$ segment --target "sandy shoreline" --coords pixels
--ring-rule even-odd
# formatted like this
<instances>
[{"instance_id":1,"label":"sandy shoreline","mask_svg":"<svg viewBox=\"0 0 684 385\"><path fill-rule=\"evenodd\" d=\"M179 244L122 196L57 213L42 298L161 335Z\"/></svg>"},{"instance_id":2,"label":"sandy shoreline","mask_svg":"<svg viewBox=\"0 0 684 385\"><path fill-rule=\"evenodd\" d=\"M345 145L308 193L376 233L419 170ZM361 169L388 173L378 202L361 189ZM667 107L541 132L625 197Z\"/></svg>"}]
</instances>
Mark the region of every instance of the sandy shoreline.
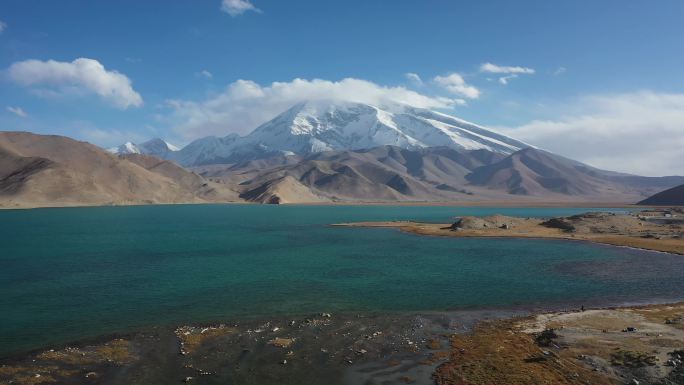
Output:
<instances>
[{"instance_id":1,"label":"sandy shoreline","mask_svg":"<svg viewBox=\"0 0 684 385\"><path fill-rule=\"evenodd\" d=\"M423 223L407 221L363 222L334 224L331 226L350 227L365 227L396 228L405 232L421 235L454 237L458 238L473 237L550 239L581 241L663 252L684 255L684 239L680 238L646 237L629 233L615 234L591 231L583 232L568 232L558 228L554 228L541 225L544 220L536 218L510 218L510 224L477 228L465 228L454 231L451 224L445 224ZM662 226L639 226L638 231L645 233L649 231L655 232L670 231ZM681 230L676 228L677 234Z\"/></svg>"}]
</instances>

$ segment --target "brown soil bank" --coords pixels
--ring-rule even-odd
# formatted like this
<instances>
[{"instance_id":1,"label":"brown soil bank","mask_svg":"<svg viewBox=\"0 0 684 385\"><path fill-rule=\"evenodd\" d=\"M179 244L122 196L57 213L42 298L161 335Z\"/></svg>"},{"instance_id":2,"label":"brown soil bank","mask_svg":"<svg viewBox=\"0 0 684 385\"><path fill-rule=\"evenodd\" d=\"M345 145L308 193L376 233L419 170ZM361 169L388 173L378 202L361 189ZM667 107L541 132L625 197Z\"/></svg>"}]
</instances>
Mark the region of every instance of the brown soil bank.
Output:
<instances>
[{"instance_id":1,"label":"brown soil bank","mask_svg":"<svg viewBox=\"0 0 684 385\"><path fill-rule=\"evenodd\" d=\"M568 217L547 219L535 218L520 218L497 215L486 217L462 217L452 224L433 224L409 222L365 222L344 224L338 226L379 227L395 227L404 231L418 234L460 237L506 237L529 238L550 238L588 241L619 246L624 246L680 254L684 254L684 213L677 210L661 210L657 211L642 211L629 214L599 213L589 213Z\"/></svg>"},{"instance_id":2,"label":"brown soil bank","mask_svg":"<svg viewBox=\"0 0 684 385\"><path fill-rule=\"evenodd\" d=\"M477 384L684 384L684 304L615 309L592 310L581 312L544 314L534 317L482 323L470 334L452 336L449 361L438 368L433 377L438 385Z\"/></svg>"}]
</instances>

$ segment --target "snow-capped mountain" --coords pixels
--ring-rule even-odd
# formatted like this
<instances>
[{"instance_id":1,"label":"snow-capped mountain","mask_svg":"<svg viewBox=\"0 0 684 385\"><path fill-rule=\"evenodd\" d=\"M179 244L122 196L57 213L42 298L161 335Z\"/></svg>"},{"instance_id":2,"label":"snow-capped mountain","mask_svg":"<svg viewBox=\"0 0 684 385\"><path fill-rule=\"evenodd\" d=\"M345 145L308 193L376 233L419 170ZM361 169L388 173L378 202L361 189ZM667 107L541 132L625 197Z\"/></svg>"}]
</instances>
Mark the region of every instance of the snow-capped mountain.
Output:
<instances>
[{"instance_id":1,"label":"snow-capped mountain","mask_svg":"<svg viewBox=\"0 0 684 385\"><path fill-rule=\"evenodd\" d=\"M222 138L219 138L214 136L210 136L195 140L174 154L171 159L180 164L186 166L215 163L220 163L222 159L227 159L233 151L235 142L241 138L236 134L230 134Z\"/></svg>"},{"instance_id":2,"label":"snow-capped mountain","mask_svg":"<svg viewBox=\"0 0 684 385\"><path fill-rule=\"evenodd\" d=\"M265 123L243 138L233 134L223 138L209 137L198 139L176 153L172 154L172 159L185 166L190 166L214 163L228 163L259 158L274 154L306 154L334 150L354 150L371 148L384 145L391 145L407 149L441 146L468 150L483 149L502 154L510 154L529 145L466 121L434 111L402 105L396 105L383 108L361 103L333 101L311 101L298 104Z\"/></svg>"},{"instance_id":3,"label":"snow-capped mountain","mask_svg":"<svg viewBox=\"0 0 684 385\"><path fill-rule=\"evenodd\" d=\"M172 153L179 151L179 148L159 138L155 138L138 145L131 142L127 142L119 146L108 149L109 152L120 155L129 154L140 154L151 155L166 159L166 158L170 158Z\"/></svg>"},{"instance_id":4,"label":"snow-capped mountain","mask_svg":"<svg viewBox=\"0 0 684 385\"><path fill-rule=\"evenodd\" d=\"M153 155L162 158L168 158L170 154L174 152L179 151L179 148L159 138L155 138L141 144L138 146L142 154Z\"/></svg>"},{"instance_id":5,"label":"snow-capped mountain","mask_svg":"<svg viewBox=\"0 0 684 385\"><path fill-rule=\"evenodd\" d=\"M127 142L118 146L107 149L108 152L119 155L132 154L140 154L141 152L137 145L131 142Z\"/></svg>"}]
</instances>

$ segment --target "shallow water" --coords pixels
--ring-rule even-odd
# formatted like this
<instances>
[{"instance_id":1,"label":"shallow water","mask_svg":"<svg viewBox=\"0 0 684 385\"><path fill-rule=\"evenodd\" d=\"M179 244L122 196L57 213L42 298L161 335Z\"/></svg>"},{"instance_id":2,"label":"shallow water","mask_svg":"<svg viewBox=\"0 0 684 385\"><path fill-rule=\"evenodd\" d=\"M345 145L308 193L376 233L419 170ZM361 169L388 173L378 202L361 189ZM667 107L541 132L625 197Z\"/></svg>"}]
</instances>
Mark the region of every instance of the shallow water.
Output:
<instances>
[{"instance_id":1,"label":"shallow water","mask_svg":"<svg viewBox=\"0 0 684 385\"><path fill-rule=\"evenodd\" d=\"M684 290L684 258L667 254L565 241L510 239L463 239L415 236L390 229L336 228L325 226L331 223L378 220L406 220L448 222L455 216L502 214L524 216L558 216L584 212L588 209L569 209L352 206L177 205L173 206L103 207L0 211L0 356L77 339L149 326L316 312L385 312L430 311L493 307L541 307L568 304L611 303L682 299Z\"/></svg>"}]
</instances>

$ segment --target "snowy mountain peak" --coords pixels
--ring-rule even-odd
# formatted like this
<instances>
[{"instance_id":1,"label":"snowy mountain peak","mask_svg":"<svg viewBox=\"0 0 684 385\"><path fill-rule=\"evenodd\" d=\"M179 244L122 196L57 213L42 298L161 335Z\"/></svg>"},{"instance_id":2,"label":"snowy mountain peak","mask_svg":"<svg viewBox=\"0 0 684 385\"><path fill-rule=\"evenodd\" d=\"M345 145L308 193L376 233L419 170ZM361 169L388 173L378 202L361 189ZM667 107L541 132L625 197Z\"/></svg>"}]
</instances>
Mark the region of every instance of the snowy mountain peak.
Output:
<instances>
[{"instance_id":1,"label":"snowy mountain peak","mask_svg":"<svg viewBox=\"0 0 684 385\"><path fill-rule=\"evenodd\" d=\"M108 152L119 155L130 154L140 154L141 152L139 148L134 143L130 142L125 143L118 146L107 149Z\"/></svg>"},{"instance_id":2,"label":"snowy mountain peak","mask_svg":"<svg viewBox=\"0 0 684 385\"><path fill-rule=\"evenodd\" d=\"M163 158L168 158L172 152L175 152L181 150L179 148L159 138L154 138L138 145L131 142L127 142L119 146L108 149L109 152L120 155L131 154L140 154L151 155Z\"/></svg>"},{"instance_id":3,"label":"snowy mountain peak","mask_svg":"<svg viewBox=\"0 0 684 385\"><path fill-rule=\"evenodd\" d=\"M259 127L243 139L248 143L260 143L274 150L289 150L300 153L317 152L327 150L361 149L384 145L393 145L405 148L415 148L437 146L445 146L466 149L484 149L506 154L514 152L529 145L468 122L445 114L403 105L394 105L382 108L366 104L347 102L325 102L318 101L301 103Z\"/></svg>"},{"instance_id":4,"label":"snowy mountain peak","mask_svg":"<svg viewBox=\"0 0 684 385\"><path fill-rule=\"evenodd\" d=\"M231 163L249 159L261 158L276 154L293 153L302 155L332 150L357 150L389 145L410 149L441 146L469 150L485 149L496 153L509 154L530 146L524 143L469 122L439 112L398 104L378 106L346 101L318 101L300 102L259 127L242 138L233 134L223 138L209 137L196 140L172 156L178 163L188 166L215 163Z\"/></svg>"},{"instance_id":5,"label":"snowy mountain peak","mask_svg":"<svg viewBox=\"0 0 684 385\"><path fill-rule=\"evenodd\" d=\"M141 144L140 145L141 151L146 154L157 155L168 152L179 151L179 148L159 138L154 138Z\"/></svg>"}]
</instances>

